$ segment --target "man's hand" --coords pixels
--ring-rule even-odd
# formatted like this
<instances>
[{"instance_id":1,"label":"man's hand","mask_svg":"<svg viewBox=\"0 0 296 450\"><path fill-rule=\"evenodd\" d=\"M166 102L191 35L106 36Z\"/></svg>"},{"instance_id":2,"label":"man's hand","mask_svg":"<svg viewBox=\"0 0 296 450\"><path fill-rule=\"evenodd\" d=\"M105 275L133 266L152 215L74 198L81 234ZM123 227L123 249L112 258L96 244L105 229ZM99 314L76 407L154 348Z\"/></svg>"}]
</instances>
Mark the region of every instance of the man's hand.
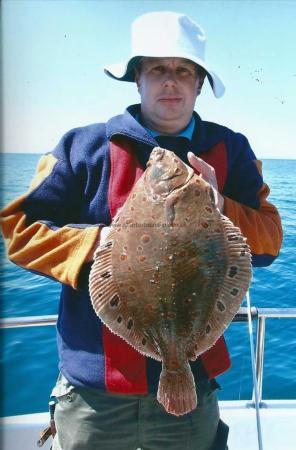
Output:
<instances>
[{"instance_id":1,"label":"man's hand","mask_svg":"<svg viewBox=\"0 0 296 450\"><path fill-rule=\"evenodd\" d=\"M110 233L111 227L109 226L104 226L101 230L99 244L97 245L103 245L107 239L108 234Z\"/></svg>"},{"instance_id":2,"label":"man's hand","mask_svg":"<svg viewBox=\"0 0 296 450\"><path fill-rule=\"evenodd\" d=\"M88 256L86 260L86 262L90 262L94 261L96 250L97 250L99 246L104 244L108 235L110 231L111 227L107 226L105 226L101 228L100 234L98 238Z\"/></svg>"},{"instance_id":3,"label":"man's hand","mask_svg":"<svg viewBox=\"0 0 296 450\"><path fill-rule=\"evenodd\" d=\"M218 192L217 177L216 179L215 169L204 161L196 156L192 152L188 152L187 156L189 162L195 171L206 181L212 186L215 195L217 208L223 213L224 200L223 196Z\"/></svg>"}]
</instances>

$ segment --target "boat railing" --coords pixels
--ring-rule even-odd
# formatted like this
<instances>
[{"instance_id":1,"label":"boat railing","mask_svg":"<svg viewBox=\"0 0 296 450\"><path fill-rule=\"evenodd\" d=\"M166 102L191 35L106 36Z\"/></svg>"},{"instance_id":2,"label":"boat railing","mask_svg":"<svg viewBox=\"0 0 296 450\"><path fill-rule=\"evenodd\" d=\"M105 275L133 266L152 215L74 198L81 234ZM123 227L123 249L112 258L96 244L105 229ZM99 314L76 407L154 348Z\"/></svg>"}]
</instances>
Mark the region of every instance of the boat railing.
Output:
<instances>
[{"instance_id":1,"label":"boat railing","mask_svg":"<svg viewBox=\"0 0 296 450\"><path fill-rule=\"evenodd\" d=\"M296 308L261 308L251 307L251 319L257 321L256 346L256 353L255 357L256 375L258 389L259 403L261 406L262 402L263 380L264 356L265 345L266 325L266 319L296 319ZM55 325L57 321L57 315L46 315L42 316L28 316L9 318L4 318L0 320L0 329L18 328L38 326L44 326ZM232 322L248 322L248 307L241 307ZM253 394L253 400L252 404L254 404L254 391Z\"/></svg>"}]
</instances>

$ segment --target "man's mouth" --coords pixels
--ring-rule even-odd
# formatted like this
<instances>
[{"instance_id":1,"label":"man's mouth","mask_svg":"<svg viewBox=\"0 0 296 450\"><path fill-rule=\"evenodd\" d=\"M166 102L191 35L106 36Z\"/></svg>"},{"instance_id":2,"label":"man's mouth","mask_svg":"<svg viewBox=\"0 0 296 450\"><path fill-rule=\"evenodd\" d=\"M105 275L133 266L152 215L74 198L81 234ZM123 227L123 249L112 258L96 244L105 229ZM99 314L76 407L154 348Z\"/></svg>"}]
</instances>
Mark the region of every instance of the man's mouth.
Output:
<instances>
[{"instance_id":1,"label":"man's mouth","mask_svg":"<svg viewBox=\"0 0 296 450\"><path fill-rule=\"evenodd\" d=\"M162 96L164 97L160 97L159 100L161 102L173 103L177 103L181 101L182 99L182 97L178 96Z\"/></svg>"}]
</instances>

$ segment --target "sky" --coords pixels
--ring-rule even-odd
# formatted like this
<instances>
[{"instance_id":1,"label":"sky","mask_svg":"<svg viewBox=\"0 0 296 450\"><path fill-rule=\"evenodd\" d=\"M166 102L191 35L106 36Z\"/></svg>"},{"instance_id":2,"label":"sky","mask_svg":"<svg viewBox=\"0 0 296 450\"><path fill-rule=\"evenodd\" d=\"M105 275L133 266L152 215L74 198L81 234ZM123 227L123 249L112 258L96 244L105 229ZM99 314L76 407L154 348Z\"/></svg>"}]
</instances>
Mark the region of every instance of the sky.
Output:
<instances>
[{"instance_id":1,"label":"sky","mask_svg":"<svg viewBox=\"0 0 296 450\"><path fill-rule=\"evenodd\" d=\"M65 132L74 127L105 121L114 115L121 114L128 105L140 102L135 84L112 80L103 73L103 66L126 60L130 54L130 25L136 17L146 12L169 10L187 14L204 29L207 37L206 59L209 65L223 80L226 86L225 95L218 100L214 97L207 82L196 102L195 109L203 119L219 123L246 135L258 159L271 158L296 159L295 135L296 65L295 49L296 35L296 0L197 0L155 1L145 0L3 0L2 5L2 85L3 93L1 150L5 152L21 152L44 153L53 149Z\"/></svg>"}]
</instances>

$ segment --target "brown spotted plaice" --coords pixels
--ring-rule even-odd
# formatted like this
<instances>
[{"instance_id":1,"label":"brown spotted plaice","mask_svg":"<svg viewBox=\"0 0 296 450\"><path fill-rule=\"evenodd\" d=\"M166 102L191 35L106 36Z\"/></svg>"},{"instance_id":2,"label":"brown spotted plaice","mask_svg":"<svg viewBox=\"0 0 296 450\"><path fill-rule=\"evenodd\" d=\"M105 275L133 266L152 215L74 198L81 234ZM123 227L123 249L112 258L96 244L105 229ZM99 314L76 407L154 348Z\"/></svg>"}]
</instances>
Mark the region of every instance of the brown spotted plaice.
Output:
<instances>
[{"instance_id":1,"label":"brown spotted plaice","mask_svg":"<svg viewBox=\"0 0 296 450\"><path fill-rule=\"evenodd\" d=\"M127 200L112 223L106 243L97 249L90 276L90 293L93 306L97 314L110 330L120 336L140 352L162 362L157 399L170 414L181 415L193 410L197 403L195 386L189 360L194 360L213 345L222 334L238 310L251 280L251 258L249 248L239 229L216 208L213 190L206 182L172 152L156 147L152 153L145 172L135 185Z\"/></svg>"}]
</instances>

